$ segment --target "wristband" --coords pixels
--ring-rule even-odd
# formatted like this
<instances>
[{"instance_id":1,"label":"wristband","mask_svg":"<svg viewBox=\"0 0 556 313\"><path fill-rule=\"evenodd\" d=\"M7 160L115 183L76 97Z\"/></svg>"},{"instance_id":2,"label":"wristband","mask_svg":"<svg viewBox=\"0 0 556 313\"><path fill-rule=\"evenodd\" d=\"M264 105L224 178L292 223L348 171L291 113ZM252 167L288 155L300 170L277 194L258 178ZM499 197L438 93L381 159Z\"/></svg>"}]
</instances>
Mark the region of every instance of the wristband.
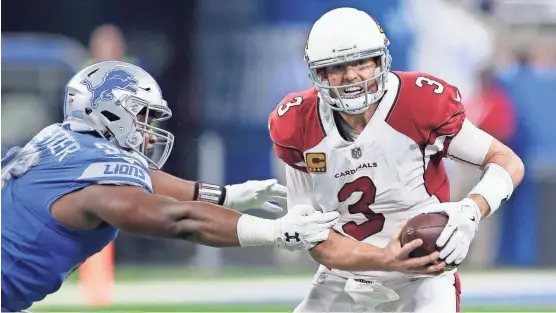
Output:
<instances>
[{"instance_id":1,"label":"wristband","mask_svg":"<svg viewBox=\"0 0 556 313\"><path fill-rule=\"evenodd\" d=\"M488 163L485 167L483 174L477 185L473 188L469 194L479 194L484 198L489 205L490 208L488 216L492 215L500 206L505 201L510 198L514 188L511 176L504 168L494 163Z\"/></svg>"},{"instance_id":2,"label":"wristband","mask_svg":"<svg viewBox=\"0 0 556 313\"><path fill-rule=\"evenodd\" d=\"M223 205L226 197L226 188L222 186L200 182L195 182L194 193L193 201L202 201L219 205Z\"/></svg>"}]
</instances>

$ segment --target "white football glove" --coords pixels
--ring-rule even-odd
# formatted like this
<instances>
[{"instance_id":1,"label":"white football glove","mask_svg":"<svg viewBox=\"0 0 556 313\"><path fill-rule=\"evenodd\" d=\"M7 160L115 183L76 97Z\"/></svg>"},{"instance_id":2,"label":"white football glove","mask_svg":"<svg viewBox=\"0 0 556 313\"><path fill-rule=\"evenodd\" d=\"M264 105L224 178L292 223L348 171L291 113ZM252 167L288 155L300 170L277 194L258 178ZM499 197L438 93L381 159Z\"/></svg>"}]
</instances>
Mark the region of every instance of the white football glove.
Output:
<instances>
[{"instance_id":1,"label":"white football glove","mask_svg":"<svg viewBox=\"0 0 556 313\"><path fill-rule=\"evenodd\" d=\"M229 185L225 186L226 190L226 197L224 201L223 206L227 207L239 212L251 209L261 209L275 214L283 211L283 207L286 207L287 193L287 189L285 186L278 184L276 179L268 179L270 180L256 181L248 181L241 184ZM271 203L271 201L276 203L277 204Z\"/></svg>"},{"instance_id":2,"label":"white football glove","mask_svg":"<svg viewBox=\"0 0 556 313\"><path fill-rule=\"evenodd\" d=\"M323 213L314 209L312 205L299 205L293 207L286 215L281 218L276 220L275 229L277 237L277 246L281 248L285 248L291 251L296 250L307 250L312 248L317 244L328 239L329 231L335 224L339 217L339 213L335 211Z\"/></svg>"},{"instance_id":3,"label":"white football glove","mask_svg":"<svg viewBox=\"0 0 556 313\"><path fill-rule=\"evenodd\" d=\"M469 198L466 198L458 202L450 202L432 205L431 210L445 212L449 217L448 222L437 240L436 245L441 248L440 254L439 258L445 261L447 265L453 264L460 265L467 255L472 241L478 228L479 222L481 218L481 213L477 204Z\"/></svg>"}]
</instances>

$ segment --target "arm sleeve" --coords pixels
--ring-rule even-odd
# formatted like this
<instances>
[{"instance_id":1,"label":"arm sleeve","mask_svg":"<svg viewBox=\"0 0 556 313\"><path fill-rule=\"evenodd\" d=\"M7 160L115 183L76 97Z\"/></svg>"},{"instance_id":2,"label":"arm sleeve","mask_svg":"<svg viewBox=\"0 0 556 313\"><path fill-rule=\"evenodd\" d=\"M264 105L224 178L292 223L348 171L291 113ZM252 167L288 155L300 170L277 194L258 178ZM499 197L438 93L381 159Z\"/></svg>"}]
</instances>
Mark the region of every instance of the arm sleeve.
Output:
<instances>
[{"instance_id":1,"label":"arm sleeve","mask_svg":"<svg viewBox=\"0 0 556 313\"><path fill-rule=\"evenodd\" d=\"M478 166L482 165L489 150L493 139L493 137L477 127L468 120L466 118L459 132L452 138L451 143L448 148L448 157L456 161L472 164Z\"/></svg>"}]
</instances>

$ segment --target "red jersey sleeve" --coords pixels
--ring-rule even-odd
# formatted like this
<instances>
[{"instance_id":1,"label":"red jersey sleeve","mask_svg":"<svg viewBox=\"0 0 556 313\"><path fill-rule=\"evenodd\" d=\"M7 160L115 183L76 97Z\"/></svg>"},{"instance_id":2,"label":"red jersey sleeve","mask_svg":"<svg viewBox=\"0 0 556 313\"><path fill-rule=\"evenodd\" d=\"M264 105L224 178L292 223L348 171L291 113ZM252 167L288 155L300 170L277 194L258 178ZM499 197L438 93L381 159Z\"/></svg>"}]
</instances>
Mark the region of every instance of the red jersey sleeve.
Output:
<instances>
[{"instance_id":1,"label":"red jersey sleeve","mask_svg":"<svg viewBox=\"0 0 556 313\"><path fill-rule=\"evenodd\" d=\"M401 120L396 124L408 123L409 118L412 125L410 132L414 140L419 143L425 145L429 145L434 144L439 137L445 136L443 153L445 154L452 138L460 131L466 116L460 93L458 89L454 86L441 79L429 74L416 72L396 74L401 77L402 87L398 101L393 110L405 111L407 114L398 114L397 118Z\"/></svg>"},{"instance_id":2,"label":"red jersey sleeve","mask_svg":"<svg viewBox=\"0 0 556 313\"><path fill-rule=\"evenodd\" d=\"M310 89L303 92L288 94L270 115L268 123L270 136L273 142L274 150L276 154L280 159L293 168L302 171L307 172L304 159L304 151L311 147L311 143L322 139L322 132L318 117L317 100L317 93L316 89Z\"/></svg>"}]
</instances>

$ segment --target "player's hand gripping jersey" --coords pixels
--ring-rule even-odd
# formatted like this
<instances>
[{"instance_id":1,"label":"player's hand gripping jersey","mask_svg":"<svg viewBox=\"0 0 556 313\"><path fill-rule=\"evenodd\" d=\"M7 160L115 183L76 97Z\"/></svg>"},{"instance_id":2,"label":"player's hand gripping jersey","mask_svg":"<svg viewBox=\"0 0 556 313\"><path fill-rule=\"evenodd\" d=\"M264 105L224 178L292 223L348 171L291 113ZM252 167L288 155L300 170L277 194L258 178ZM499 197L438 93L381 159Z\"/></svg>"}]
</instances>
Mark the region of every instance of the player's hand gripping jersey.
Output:
<instances>
[{"instance_id":1,"label":"player's hand gripping jersey","mask_svg":"<svg viewBox=\"0 0 556 313\"><path fill-rule=\"evenodd\" d=\"M52 217L50 210L51 204L63 196L93 184L127 185L138 186L152 192L150 173L146 161L142 158L118 148L105 139L89 134L74 132L61 125L51 125L43 130L21 149L13 151L2 161L2 299L2 308L11 311L29 307L32 303L41 300L47 295L57 290L68 275L90 256L98 252L116 237L118 230L107 224L91 231L76 231L60 224Z\"/></svg>"},{"instance_id":2,"label":"player's hand gripping jersey","mask_svg":"<svg viewBox=\"0 0 556 313\"><path fill-rule=\"evenodd\" d=\"M460 131L465 115L457 88L436 77L424 73L404 72L393 72L388 75L387 90L369 123L353 142L344 140L335 120L335 113L328 105L323 104L316 89L290 94L280 103L269 119L270 132L277 156L297 172L288 181L288 190L307 190L314 202L324 211L340 211L340 218L334 229L344 234L379 247L384 247L397 227L405 220L423 211L428 204L449 201L449 184L442 160L446 153L452 137ZM384 275L376 272L372 275Z\"/></svg>"}]
</instances>

